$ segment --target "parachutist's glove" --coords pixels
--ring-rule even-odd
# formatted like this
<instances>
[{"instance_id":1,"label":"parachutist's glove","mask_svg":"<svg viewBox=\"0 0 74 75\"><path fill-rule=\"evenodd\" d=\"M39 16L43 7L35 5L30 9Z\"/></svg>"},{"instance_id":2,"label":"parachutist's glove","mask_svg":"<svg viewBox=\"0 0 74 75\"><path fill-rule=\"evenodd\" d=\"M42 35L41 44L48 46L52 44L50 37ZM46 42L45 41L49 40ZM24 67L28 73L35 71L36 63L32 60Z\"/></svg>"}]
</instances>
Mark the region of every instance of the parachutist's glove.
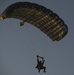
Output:
<instances>
[{"instance_id":1,"label":"parachutist's glove","mask_svg":"<svg viewBox=\"0 0 74 75\"><path fill-rule=\"evenodd\" d=\"M43 56L42 59L44 59Z\"/></svg>"},{"instance_id":2,"label":"parachutist's glove","mask_svg":"<svg viewBox=\"0 0 74 75\"><path fill-rule=\"evenodd\" d=\"M38 54L37 57L39 57Z\"/></svg>"}]
</instances>

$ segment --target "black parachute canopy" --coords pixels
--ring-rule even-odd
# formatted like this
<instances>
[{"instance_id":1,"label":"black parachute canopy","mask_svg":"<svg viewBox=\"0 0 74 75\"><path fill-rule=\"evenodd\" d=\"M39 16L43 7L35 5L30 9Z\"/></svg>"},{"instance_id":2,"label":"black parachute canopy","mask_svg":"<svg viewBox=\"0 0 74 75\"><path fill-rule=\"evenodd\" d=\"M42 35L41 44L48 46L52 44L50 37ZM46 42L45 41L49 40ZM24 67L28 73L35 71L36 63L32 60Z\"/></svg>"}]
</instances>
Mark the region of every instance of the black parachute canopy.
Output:
<instances>
[{"instance_id":1,"label":"black parachute canopy","mask_svg":"<svg viewBox=\"0 0 74 75\"><path fill-rule=\"evenodd\" d=\"M67 26L61 18L55 13L49 9L48 9L43 6L39 5L35 3L25 2L17 2L13 4L12 4L6 8L2 14L0 16L0 20L2 20L8 18L14 18L22 20L23 22L27 22L31 24L39 29L43 32L54 41L58 41L62 39L68 32L68 27Z\"/></svg>"}]
</instances>

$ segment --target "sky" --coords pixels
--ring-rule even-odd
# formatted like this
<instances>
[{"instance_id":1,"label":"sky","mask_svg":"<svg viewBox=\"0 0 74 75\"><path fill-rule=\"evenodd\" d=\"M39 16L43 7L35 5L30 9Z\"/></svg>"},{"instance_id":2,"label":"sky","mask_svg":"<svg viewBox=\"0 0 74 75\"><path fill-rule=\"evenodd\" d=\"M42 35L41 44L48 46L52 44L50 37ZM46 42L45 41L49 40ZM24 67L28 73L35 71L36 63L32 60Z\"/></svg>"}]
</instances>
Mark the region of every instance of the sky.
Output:
<instances>
[{"instance_id":1,"label":"sky","mask_svg":"<svg viewBox=\"0 0 74 75\"><path fill-rule=\"evenodd\" d=\"M65 21L65 23L68 27L68 34L61 40L57 42L54 42L42 32L30 24L29 23L25 23L24 26L20 27L20 25L19 25L21 21L17 19L9 19L9 18L4 20L0 20L0 75L74 75L74 31L74 1L72 0L0 0L0 14L4 11L6 7L13 3L21 1L26 1L36 3L42 5L56 13ZM42 70L39 74L37 69L35 69L36 63L37 65L36 56L38 55L44 57L45 61L44 67L45 65L46 67L46 73L42 73L44 72Z\"/></svg>"}]
</instances>

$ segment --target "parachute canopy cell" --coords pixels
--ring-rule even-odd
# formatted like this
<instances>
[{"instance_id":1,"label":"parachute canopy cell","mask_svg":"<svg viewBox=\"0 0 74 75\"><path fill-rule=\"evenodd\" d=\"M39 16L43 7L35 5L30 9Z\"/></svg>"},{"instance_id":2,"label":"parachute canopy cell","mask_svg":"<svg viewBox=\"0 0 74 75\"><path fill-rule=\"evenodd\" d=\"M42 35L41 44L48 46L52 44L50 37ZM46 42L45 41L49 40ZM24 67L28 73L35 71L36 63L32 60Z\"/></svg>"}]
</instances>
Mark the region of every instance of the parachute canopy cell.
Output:
<instances>
[{"instance_id":1,"label":"parachute canopy cell","mask_svg":"<svg viewBox=\"0 0 74 75\"><path fill-rule=\"evenodd\" d=\"M39 29L43 32L54 41L58 41L62 39L67 33L68 31L68 27L67 26L61 18L55 13L49 9L48 9L43 6L39 5L35 3L25 2L16 2L16 3L9 5L0 16L0 20L2 20L8 18L14 18L22 20L23 22L27 22L31 24Z\"/></svg>"}]
</instances>

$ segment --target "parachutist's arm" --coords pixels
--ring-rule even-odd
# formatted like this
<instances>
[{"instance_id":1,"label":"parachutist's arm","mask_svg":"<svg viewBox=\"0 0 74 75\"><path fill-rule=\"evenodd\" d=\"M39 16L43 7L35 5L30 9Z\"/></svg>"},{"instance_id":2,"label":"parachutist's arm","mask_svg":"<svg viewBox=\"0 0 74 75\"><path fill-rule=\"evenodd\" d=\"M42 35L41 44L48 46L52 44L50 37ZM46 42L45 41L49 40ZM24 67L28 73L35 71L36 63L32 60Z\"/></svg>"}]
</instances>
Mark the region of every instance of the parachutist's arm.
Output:
<instances>
[{"instance_id":1,"label":"parachutist's arm","mask_svg":"<svg viewBox=\"0 0 74 75\"><path fill-rule=\"evenodd\" d=\"M44 63L44 61L45 61L43 57L37 55L37 62L39 62L39 58L43 59L42 60L42 63Z\"/></svg>"},{"instance_id":2,"label":"parachutist's arm","mask_svg":"<svg viewBox=\"0 0 74 75\"><path fill-rule=\"evenodd\" d=\"M43 59L42 64L44 64L45 60L44 61Z\"/></svg>"},{"instance_id":3,"label":"parachutist's arm","mask_svg":"<svg viewBox=\"0 0 74 75\"><path fill-rule=\"evenodd\" d=\"M39 56L37 54L37 62L39 62Z\"/></svg>"},{"instance_id":4,"label":"parachutist's arm","mask_svg":"<svg viewBox=\"0 0 74 75\"><path fill-rule=\"evenodd\" d=\"M38 58L45 59L42 57L37 55Z\"/></svg>"}]
</instances>

